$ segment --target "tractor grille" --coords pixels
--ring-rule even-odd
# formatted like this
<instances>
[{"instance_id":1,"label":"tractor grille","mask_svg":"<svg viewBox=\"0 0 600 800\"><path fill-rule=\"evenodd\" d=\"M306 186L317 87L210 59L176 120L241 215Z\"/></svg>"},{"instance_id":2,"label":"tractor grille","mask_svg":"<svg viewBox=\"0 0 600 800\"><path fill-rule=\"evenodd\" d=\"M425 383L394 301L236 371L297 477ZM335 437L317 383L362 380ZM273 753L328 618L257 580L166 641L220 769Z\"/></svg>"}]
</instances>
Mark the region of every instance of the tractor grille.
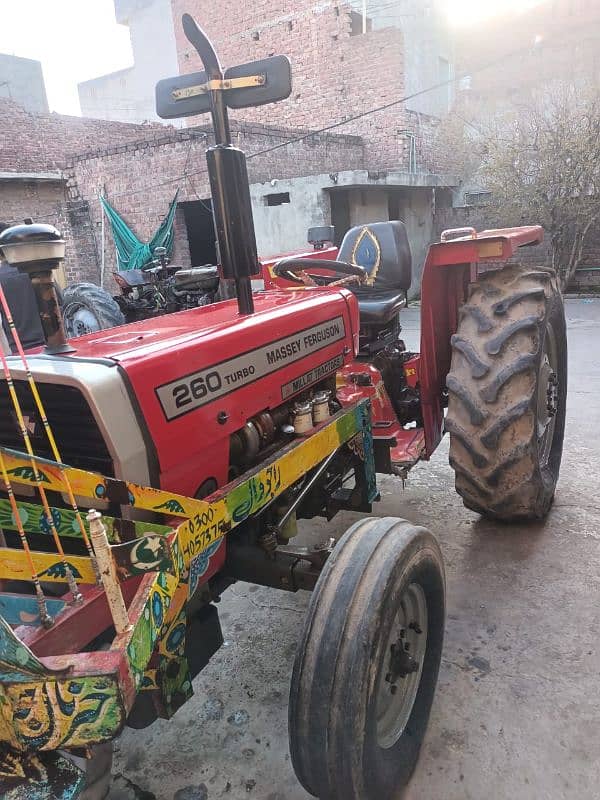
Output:
<instances>
[{"instance_id":1,"label":"tractor grille","mask_svg":"<svg viewBox=\"0 0 600 800\"><path fill-rule=\"evenodd\" d=\"M108 477L114 476L112 459L88 404L81 392L77 388L63 385L36 383L49 422L59 449L63 463L80 469L99 472ZM15 380L14 384L26 424L30 432L32 445L36 455L53 460L53 454L28 383L22 380ZM0 381L0 445L21 451L25 450L6 382Z\"/></svg>"}]
</instances>

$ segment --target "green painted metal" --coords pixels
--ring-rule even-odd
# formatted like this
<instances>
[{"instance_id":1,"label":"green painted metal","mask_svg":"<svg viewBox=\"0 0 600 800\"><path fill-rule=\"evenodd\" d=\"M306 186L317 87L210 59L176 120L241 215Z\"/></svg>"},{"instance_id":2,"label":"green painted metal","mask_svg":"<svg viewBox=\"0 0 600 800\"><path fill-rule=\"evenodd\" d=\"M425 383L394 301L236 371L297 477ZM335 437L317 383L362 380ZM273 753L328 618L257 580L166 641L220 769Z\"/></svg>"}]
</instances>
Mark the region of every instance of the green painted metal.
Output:
<instances>
[{"instance_id":1,"label":"green painted metal","mask_svg":"<svg viewBox=\"0 0 600 800\"><path fill-rule=\"evenodd\" d=\"M11 673L16 673L20 676L44 676L48 674L44 666L25 644L21 642L5 619L0 616L0 676L3 682L11 680Z\"/></svg>"},{"instance_id":2,"label":"green painted metal","mask_svg":"<svg viewBox=\"0 0 600 800\"><path fill-rule=\"evenodd\" d=\"M54 751L37 754L19 752L0 743L0 799L5 800L75 800L85 788L85 775L72 761Z\"/></svg>"},{"instance_id":3,"label":"green painted metal","mask_svg":"<svg viewBox=\"0 0 600 800\"><path fill-rule=\"evenodd\" d=\"M158 533L162 535L167 535L173 531L169 526L146 522L123 520L103 515L103 522L107 531L109 541L116 543L125 539L132 539L139 538L147 533ZM17 502L20 518L26 533L40 533L51 536L51 530L43 506L18 500ZM71 509L51 507L51 511L57 532L62 537L81 538L81 533L76 514ZM5 498L0 498L0 530L15 530L15 522L9 500ZM81 512L84 518L85 513Z\"/></svg>"}]
</instances>

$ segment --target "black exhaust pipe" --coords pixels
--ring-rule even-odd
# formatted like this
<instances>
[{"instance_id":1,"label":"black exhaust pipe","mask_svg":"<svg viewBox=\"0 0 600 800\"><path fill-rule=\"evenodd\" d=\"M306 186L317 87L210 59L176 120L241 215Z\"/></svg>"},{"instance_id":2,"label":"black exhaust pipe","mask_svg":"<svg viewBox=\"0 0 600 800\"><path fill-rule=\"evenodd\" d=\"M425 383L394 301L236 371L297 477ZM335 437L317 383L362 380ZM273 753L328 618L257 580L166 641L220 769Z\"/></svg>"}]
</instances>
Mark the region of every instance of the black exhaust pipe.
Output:
<instances>
[{"instance_id":1,"label":"black exhaust pipe","mask_svg":"<svg viewBox=\"0 0 600 800\"><path fill-rule=\"evenodd\" d=\"M261 270L258 260L245 153L229 144L218 144L207 150L206 155L212 196L214 224L219 248L222 274L223 278L235 280L239 312L243 315L253 314L254 310L251 282L251 276L258 274Z\"/></svg>"},{"instance_id":2,"label":"black exhaust pipe","mask_svg":"<svg viewBox=\"0 0 600 800\"><path fill-rule=\"evenodd\" d=\"M246 315L254 313L251 276L260 274L245 153L231 144L227 105L220 87L225 75L212 44L190 15L184 14L182 20L183 28L187 38L195 48L204 66L209 82L218 82L219 87L209 91L211 113L215 134L216 145L208 149L206 153L213 204L213 218L220 256L222 277L235 280L239 314Z\"/></svg>"}]
</instances>

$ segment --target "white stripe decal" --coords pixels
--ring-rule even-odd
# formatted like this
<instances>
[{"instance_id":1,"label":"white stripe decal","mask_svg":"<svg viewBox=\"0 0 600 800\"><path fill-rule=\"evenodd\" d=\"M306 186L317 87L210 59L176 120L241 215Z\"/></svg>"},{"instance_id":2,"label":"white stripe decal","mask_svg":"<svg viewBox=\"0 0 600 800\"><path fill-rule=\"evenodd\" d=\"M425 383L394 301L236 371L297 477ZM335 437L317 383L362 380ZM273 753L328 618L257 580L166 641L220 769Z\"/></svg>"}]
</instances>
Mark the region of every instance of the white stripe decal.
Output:
<instances>
[{"instance_id":1,"label":"white stripe decal","mask_svg":"<svg viewBox=\"0 0 600 800\"><path fill-rule=\"evenodd\" d=\"M226 361L214 365L158 387L156 393L167 420L171 421L280 369L345 338L345 329L343 317L339 316Z\"/></svg>"}]
</instances>

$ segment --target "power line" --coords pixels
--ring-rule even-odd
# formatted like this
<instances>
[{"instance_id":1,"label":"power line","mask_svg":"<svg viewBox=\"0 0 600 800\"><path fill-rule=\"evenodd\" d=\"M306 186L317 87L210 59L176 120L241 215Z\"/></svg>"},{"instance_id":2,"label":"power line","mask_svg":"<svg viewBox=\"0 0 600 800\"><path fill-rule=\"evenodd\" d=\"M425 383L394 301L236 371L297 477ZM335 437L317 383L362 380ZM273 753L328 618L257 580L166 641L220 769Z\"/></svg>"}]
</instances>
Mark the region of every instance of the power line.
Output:
<instances>
[{"instance_id":1,"label":"power line","mask_svg":"<svg viewBox=\"0 0 600 800\"><path fill-rule=\"evenodd\" d=\"M390 102L346 118L318 129L257 152L247 156L247 160L269 153L286 146L300 142L376 113L383 111L430 92L458 83L465 78L494 67L503 62L508 58L533 52L533 46L529 45L503 54L503 55L472 70L466 70L450 78L404 96ZM583 24L579 24L561 32L561 37L567 32L581 28ZM546 42L559 37L547 37Z\"/></svg>"},{"instance_id":2,"label":"power line","mask_svg":"<svg viewBox=\"0 0 600 800\"><path fill-rule=\"evenodd\" d=\"M503 63L507 59L517 56L531 53L534 46L528 45L508 52L497 58L471 70L466 70L446 80L441 81L381 105L353 115L329 124L318 129L309 131L301 135L248 155L247 160L262 156L283 148L309 139L377 113L384 111L423 95L460 82L466 77L475 75ZM170 178L136 189L111 195L111 199L147 192L153 189L187 180L195 176L208 175L207 167L189 172L187 168L193 140L191 140L183 174ZM584 27L584 22L561 31L560 35L561 39L565 34ZM560 37L557 36L545 38L544 43ZM89 201L84 201L80 204L84 206Z\"/></svg>"}]
</instances>

